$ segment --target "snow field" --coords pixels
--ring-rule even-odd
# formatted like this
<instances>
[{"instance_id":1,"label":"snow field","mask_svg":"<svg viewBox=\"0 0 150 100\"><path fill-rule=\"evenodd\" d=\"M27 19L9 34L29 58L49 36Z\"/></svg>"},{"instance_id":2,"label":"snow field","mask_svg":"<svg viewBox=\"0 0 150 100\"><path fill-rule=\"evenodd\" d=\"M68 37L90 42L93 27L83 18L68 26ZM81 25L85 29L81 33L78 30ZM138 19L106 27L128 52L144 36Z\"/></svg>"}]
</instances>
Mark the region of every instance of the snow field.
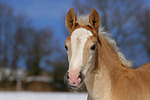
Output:
<instances>
[{"instance_id":1,"label":"snow field","mask_svg":"<svg viewBox=\"0 0 150 100\"><path fill-rule=\"evenodd\" d=\"M87 94L85 93L77 93L61 92L0 92L0 100L87 100Z\"/></svg>"}]
</instances>

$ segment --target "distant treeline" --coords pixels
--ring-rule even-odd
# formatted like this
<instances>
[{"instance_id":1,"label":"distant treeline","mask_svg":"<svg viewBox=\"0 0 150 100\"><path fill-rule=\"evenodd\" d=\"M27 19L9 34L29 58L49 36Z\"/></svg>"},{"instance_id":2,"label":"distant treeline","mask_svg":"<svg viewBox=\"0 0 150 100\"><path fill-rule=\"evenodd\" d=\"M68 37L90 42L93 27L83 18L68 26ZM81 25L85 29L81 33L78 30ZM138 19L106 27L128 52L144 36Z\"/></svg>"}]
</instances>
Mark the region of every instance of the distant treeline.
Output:
<instances>
[{"instance_id":1,"label":"distant treeline","mask_svg":"<svg viewBox=\"0 0 150 100\"><path fill-rule=\"evenodd\" d=\"M32 19L30 19L23 13L21 13L17 15L15 15L13 10L10 6L6 5L8 4L0 3L0 78L1 84L6 81L8 81L13 75L13 81L17 80L20 74L17 74L18 69L24 69L26 73L26 76L36 76L43 75L43 73L51 73L51 77L53 77L56 84L56 87L60 88L63 87L63 77L65 73L66 67L66 62L62 62L65 60L60 61L56 56L55 58L55 54L61 55L59 51L59 53L56 53L61 49L56 45L58 41L54 39L53 32L50 28L37 29L32 27ZM62 66L61 69L63 70L59 70L60 66ZM62 76L58 78L57 76ZM8 73L7 73L9 70L9 76ZM59 67L57 67L58 65L59 63Z\"/></svg>"}]
</instances>

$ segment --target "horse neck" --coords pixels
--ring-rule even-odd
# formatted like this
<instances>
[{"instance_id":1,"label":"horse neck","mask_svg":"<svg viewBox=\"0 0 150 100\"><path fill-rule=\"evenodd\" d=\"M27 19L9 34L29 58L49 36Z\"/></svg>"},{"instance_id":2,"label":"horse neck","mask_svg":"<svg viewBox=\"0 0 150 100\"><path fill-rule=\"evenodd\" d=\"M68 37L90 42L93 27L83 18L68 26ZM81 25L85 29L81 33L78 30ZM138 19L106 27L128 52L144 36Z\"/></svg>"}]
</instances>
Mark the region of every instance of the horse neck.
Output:
<instances>
[{"instance_id":1,"label":"horse neck","mask_svg":"<svg viewBox=\"0 0 150 100\"><path fill-rule=\"evenodd\" d=\"M105 69L110 73L114 72L115 71L122 70L126 69L123 65L120 59L114 49L106 40L106 39L101 36L99 36L100 41L101 39L101 44L98 45L98 49L97 50L98 54L97 59L97 66L95 66L99 69L103 68Z\"/></svg>"},{"instance_id":2,"label":"horse neck","mask_svg":"<svg viewBox=\"0 0 150 100\"><path fill-rule=\"evenodd\" d=\"M122 64L119 58L113 49L105 39L101 36L100 35L101 44L98 44L97 51L98 54L95 68L89 73L87 77L88 77L86 82L85 82L87 86L87 89L89 93L92 97L96 99L103 98L102 100L105 98L109 98L109 96L108 96L111 90L113 84L114 86L115 82L115 81L119 75L117 75L122 73L125 68Z\"/></svg>"}]
</instances>

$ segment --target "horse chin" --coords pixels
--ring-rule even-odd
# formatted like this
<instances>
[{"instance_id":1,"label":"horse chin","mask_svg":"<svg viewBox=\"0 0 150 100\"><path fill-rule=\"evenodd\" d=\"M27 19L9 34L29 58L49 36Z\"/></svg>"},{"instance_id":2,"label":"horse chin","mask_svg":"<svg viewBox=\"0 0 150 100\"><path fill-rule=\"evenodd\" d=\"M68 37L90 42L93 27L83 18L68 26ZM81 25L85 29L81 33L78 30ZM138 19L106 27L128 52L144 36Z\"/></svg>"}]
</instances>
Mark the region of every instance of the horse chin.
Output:
<instances>
[{"instance_id":1,"label":"horse chin","mask_svg":"<svg viewBox=\"0 0 150 100\"><path fill-rule=\"evenodd\" d=\"M72 90L77 90L81 87L83 83L81 83L77 86L73 86L69 84L69 86L68 84L69 88L74 89Z\"/></svg>"},{"instance_id":2,"label":"horse chin","mask_svg":"<svg viewBox=\"0 0 150 100\"><path fill-rule=\"evenodd\" d=\"M68 82L68 87L74 90L78 90L81 86L82 88L82 86L84 82L83 83L84 79L82 79L80 83L77 85L70 85Z\"/></svg>"},{"instance_id":3,"label":"horse chin","mask_svg":"<svg viewBox=\"0 0 150 100\"><path fill-rule=\"evenodd\" d=\"M69 88L75 90L79 89L81 87L79 86L73 86L69 85Z\"/></svg>"}]
</instances>

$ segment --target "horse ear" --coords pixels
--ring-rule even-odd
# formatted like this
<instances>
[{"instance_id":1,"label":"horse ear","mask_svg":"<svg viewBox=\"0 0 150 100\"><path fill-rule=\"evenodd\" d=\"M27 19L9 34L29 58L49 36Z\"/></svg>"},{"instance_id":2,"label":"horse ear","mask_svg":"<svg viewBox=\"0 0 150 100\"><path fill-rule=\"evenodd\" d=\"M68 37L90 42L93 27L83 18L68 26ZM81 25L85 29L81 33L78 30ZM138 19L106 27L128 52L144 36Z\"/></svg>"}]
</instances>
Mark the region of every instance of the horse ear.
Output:
<instances>
[{"instance_id":1,"label":"horse ear","mask_svg":"<svg viewBox=\"0 0 150 100\"><path fill-rule=\"evenodd\" d=\"M97 11L93 8L91 9L91 13L89 17L89 21L93 27L97 30L99 29L100 25L100 17Z\"/></svg>"},{"instance_id":2,"label":"horse ear","mask_svg":"<svg viewBox=\"0 0 150 100\"><path fill-rule=\"evenodd\" d=\"M67 30L71 30L75 25L76 21L76 17L74 13L74 9L72 7L68 12L66 18L66 27L69 29Z\"/></svg>"}]
</instances>

